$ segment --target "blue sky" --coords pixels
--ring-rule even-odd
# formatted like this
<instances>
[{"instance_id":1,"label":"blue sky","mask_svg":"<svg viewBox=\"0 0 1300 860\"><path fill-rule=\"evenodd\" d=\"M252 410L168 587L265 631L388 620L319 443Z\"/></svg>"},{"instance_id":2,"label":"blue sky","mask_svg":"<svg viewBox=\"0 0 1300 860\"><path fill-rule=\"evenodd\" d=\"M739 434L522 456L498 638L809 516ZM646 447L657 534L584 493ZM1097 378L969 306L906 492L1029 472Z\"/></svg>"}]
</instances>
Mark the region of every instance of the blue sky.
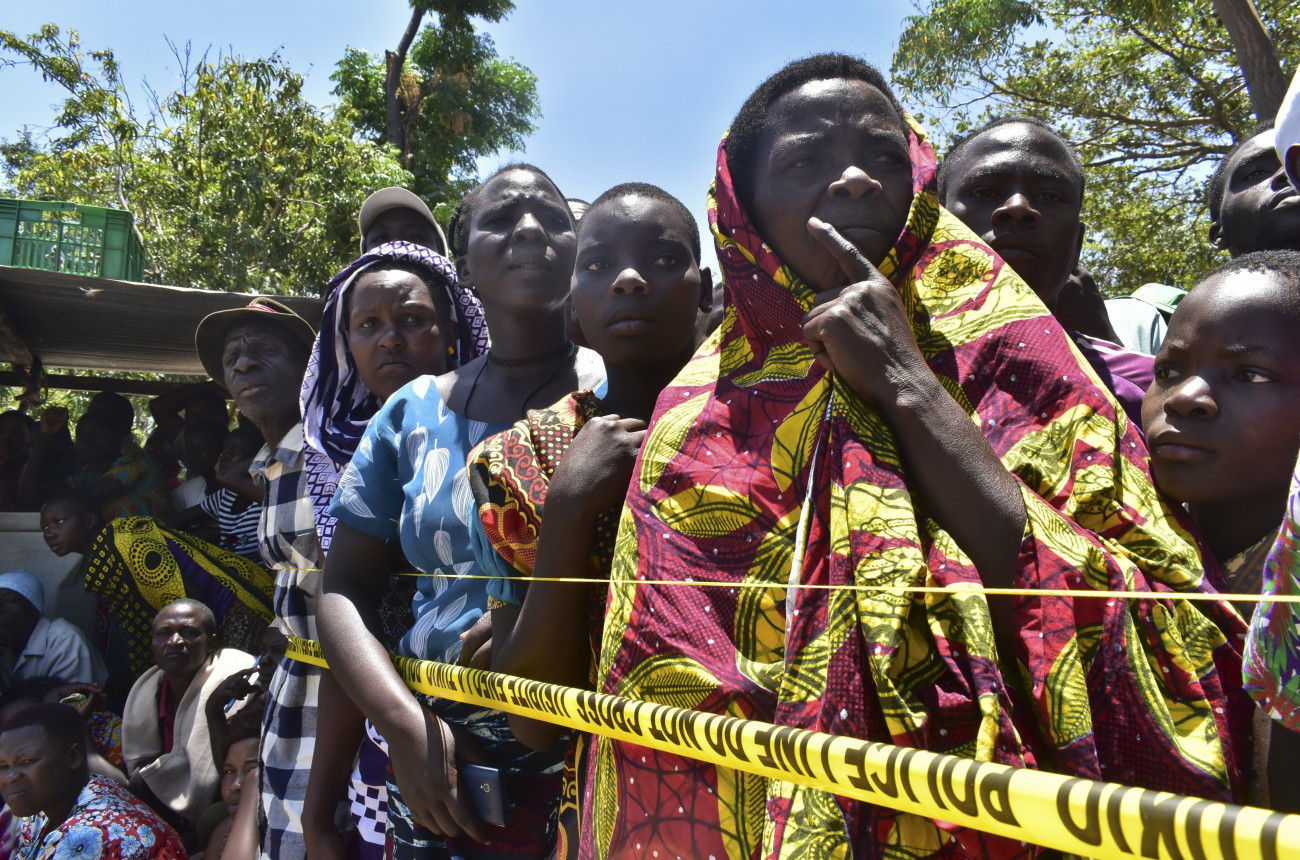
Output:
<instances>
[{"instance_id":1,"label":"blue sky","mask_svg":"<svg viewBox=\"0 0 1300 860\"><path fill-rule=\"evenodd\" d=\"M548 171L567 196L591 199L619 181L644 181L657 184L684 200L706 229L704 201L720 136L745 97L763 78L789 60L817 51L836 50L860 55L887 70L904 17L916 11L909 0L806 3L720 0L589 0L521 0L505 22L488 27L502 56L511 57L536 72L543 115L524 152L484 159L479 166L486 171L507 160L523 157ZM164 39L248 55L261 56L279 49L292 68L306 77L308 98L318 105L332 104L330 73L347 45L379 53L395 45L411 13L405 0L291 2L234 0L216 3L139 2L115 3L57 0L49 4L10 4L1 27L25 35L47 21L80 31L84 48L112 47L132 90L145 78L159 93L171 90L178 69ZM25 124L39 129L51 123L62 92L25 68L0 70L0 137L10 137Z\"/></svg>"}]
</instances>

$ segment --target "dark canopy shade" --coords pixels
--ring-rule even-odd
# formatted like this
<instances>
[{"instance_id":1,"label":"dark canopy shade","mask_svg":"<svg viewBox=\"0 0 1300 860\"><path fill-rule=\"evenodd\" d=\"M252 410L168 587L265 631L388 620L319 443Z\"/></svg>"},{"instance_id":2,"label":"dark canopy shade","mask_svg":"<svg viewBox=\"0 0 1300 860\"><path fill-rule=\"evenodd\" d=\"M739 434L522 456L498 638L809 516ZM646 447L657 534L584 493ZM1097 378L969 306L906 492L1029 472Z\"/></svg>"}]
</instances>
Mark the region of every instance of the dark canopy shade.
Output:
<instances>
[{"instance_id":1,"label":"dark canopy shade","mask_svg":"<svg viewBox=\"0 0 1300 860\"><path fill-rule=\"evenodd\" d=\"M175 374L205 374L194 348L194 332L200 320L210 312L248 305L251 295L179 288L0 266L0 362L30 365L35 356L47 367L108 371L151 372ZM277 297L317 328L325 303L317 297Z\"/></svg>"}]
</instances>

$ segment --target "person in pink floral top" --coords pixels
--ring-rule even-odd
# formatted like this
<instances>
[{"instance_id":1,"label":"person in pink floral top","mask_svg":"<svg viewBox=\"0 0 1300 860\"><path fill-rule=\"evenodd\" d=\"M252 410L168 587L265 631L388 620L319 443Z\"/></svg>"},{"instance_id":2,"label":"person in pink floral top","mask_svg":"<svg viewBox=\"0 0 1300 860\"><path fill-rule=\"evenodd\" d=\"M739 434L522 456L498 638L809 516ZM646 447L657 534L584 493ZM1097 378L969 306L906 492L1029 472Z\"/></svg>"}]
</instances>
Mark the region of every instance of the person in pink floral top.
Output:
<instances>
[{"instance_id":1,"label":"person in pink floral top","mask_svg":"<svg viewBox=\"0 0 1300 860\"><path fill-rule=\"evenodd\" d=\"M39 704L17 713L0 727L0 793L13 815L20 818L17 843L12 857L21 860L189 860L179 835L145 804L116 783L102 777L89 775L83 744L86 730L78 712L62 704Z\"/></svg>"}]
</instances>

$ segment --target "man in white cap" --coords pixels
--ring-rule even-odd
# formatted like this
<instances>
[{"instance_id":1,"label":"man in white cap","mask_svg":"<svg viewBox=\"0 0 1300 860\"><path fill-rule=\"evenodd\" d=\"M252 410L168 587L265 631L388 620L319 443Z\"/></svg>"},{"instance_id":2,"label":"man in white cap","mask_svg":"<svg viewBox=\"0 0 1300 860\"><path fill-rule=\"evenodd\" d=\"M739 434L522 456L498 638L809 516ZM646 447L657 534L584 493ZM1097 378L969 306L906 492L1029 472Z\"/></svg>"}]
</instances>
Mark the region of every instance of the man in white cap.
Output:
<instances>
[{"instance_id":1,"label":"man in white cap","mask_svg":"<svg viewBox=\"0 0 1300 860\"><path fill-rule=\"evenodd\" d=\"M445 236L428 206L415 194L404 188L394 186L381 189L371 194L362 205L358 217L362 239L361 253L391 241L406 241L424 246L445 257L448 253Z\"/></svg>"},{"instance_id":2,"label":"man in white cap","mask_svg":"<svg viewBox=\"0 0 1300 860\"><path fill-rule=\"evenodd\" d=\"M41 616L45 606L44 588L38 579L25 570L0 574L0 688L7 688L16 681L43 676L57 677L67 682L103 684L107 682L107 669L102 657L87 641L79 629L63 619L48 619Z\"/></svg>"},{"instance_id":3,"label":"man in white cap","mask_svg":"<svg viewBox=\"0 0 1300 860\"><path fill-rule=\"evenodd\" d=\"M1275 149L1292 185L1300 190L1300 72L1297 72L1276 118L1275 125Z\"/></svg>"}]
</instances>

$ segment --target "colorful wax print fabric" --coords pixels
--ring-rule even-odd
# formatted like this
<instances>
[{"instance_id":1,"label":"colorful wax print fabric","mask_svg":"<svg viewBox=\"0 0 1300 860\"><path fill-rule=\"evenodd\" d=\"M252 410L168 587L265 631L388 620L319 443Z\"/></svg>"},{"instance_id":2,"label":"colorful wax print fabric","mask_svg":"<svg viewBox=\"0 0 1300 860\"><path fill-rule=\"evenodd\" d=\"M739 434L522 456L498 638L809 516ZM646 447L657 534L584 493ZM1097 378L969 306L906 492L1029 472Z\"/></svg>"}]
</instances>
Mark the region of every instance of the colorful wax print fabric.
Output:
<instances>
[{"instance_id":1,"label":"colorful wax print fabric","mask_svg":"<svg viewBox=\"0 0 1300 860\"><path fill-rule=\"evenodd\" d=\"M1270 717L1292 730L1300 732L1300 603L1280 602L1269 598L1283 597L1300 598L1300 461L1298 461L1292 484L1286 517L1266 562L1262 592L1263 598L1253 617L1245 655L1244 676L1246 688Z\"/></svg>"},{"instance_id":2,"label":"colorful wax print fabric","mask_svg":"<svg viewBox=\"0 0 1300 860\"><path fill-rule=\"evenodd\" d=\"M150 642L154 616L170 602L188 596L212 608L224 636L226 623L244 625L240 619L249 614L261 619L263 625L272 619L271 603L274 583L268 571L248 559L183 532L168 529L156 520L145 516L113 520L96 536L87 559L86 591L99 596L110 624L107 654L113 683L131 682L154 664ZM223 640L232 647L259 648L258 640L251 643L233 636ZM260 642L261 630L254 632Z\"/></svg>"},{"instance_id":3,"label":"colorful wax print fabric","mask_svg":"<svg viewBox=\"0 0 1300 860\"><path fill-rule=\"evenodd\" d=\"M188 857L179 835L143 802L112 780L92 775L78 797L69 817L59 827L51 828L43 812L22 820L14 856L17 860L184 860Z\"/></svg>"},{"instance_id":4,"label":"colorful wax print fabric","mask_svg":"<svg viewBox=\"0 0 1300 860\"><path fill-rule=\"evenodd\" d=\"M525 419L480 444L469 456L470 483L474 492L481 528L475 532L477 557L484 571L494 576L488 583L488 597L509 605L523 605L529 582L518 577L532 577L542 525L542 513L551 479L563 455L586 422L601 412L601 401L592 391L580 391L545 409L530 411ZM578 856L580 776L586 772L585 755L592 738L582 733L568 740L554 857L558 860ZM618 510L609 510L597 519L586 576L600 580L608 579ZM604 586L591 588L588 618L593 641L593 673L598 656L600 632L607 592Z\"/></svg>"},{"instance_id":5,"label":"colorful wax print fabric","mask_svg":"<svg viewBox=\"0 0 1300 860\"><path fill-rule=\"evenodd\" d=\"M123 493L108 500L100 510L105 522L121 517L161 516L171 510L169 491L165 485L162 469L154 458L131 440L123 445L122 456L102 473L77 472L67 482L75 489L86 490L100 480L107 478L117 480L125 488Z\"/></svg>"},{"instance_id":6,"label":"colorful wax print fabric","mask_svg":"<svg viewBox=\"0 0 1300 860\"><path fill-rule=\"evenodd\" d=\"M7 806L0 804L0 860L10 860L14 856L13 851L17 844L18 833L21 825L19 820L15 819Z\"/></svg>"},{"instance_id":7,"label":"colorful wax print fabric","mask_svg":"<svg viewBox=\"0 0 1300 860\"><path fill-rule=\"evenodd\" d=\"M1141 438L1045 307L995 253L937 203L933 149L914 125L910 134L915 196L900 240L877 268L897 286L928 367L978 426L1021 487L1027 518L1015 585L1058 593L1013 599L1016 654L997 654L988 602L970 558L925 511L887 422L812 358L801 325L815 295L766 245L737 199L722 148L708 208L727 287L724 323L659 398L619 525L601 655L599 689L606 693L811 730L1222 800L1242 800L1250 734L1248 705L1237 681L1245 623L1226 602L1107 598L1113 590L1206 591L1197 545L1154 491ZM596 754L590 814L584 814L581 856L740 857L1017 857L1036 853L1034 846L601 737ZM947 593L897 593L881 587L949 586Z\"/></svg>"},{"instance_id":8,"label":"colorful wax print fabric","mask_svg":"<svg viewBox=\"0 0 1300 860\"><path fill-rule=\"evenodd\" d=\"M1241 594L1260 594L1263 590L1265 578L1266 565L1278 538L1279 531L1272 531L1259 539L1256 543L1236 554L1222 563L1223 581L1226 587L1226 593ZM1240 612L1248 617L1255 606L1236 602Z\"/></svg>"},{"instance_id":9,"label":"colorful wax print fabric","mask_svg":"<svg viewBox=\"0 0 1300 860\"><path fill-rule=\"evenodd\" d=\"M530 411L525 419L480 444L469 455L470 483L475 499L485 547L475 553L484 569L495 577L488 583L488 596L509 604L521 606L527 591L528 581L517 577L532 577L542 525L542 513L550 482L559 463L580 430L601 410L601 400L591 391L579 391L545 409ZM609 511L598 519L587 576L604 580L608 575L618 511ZM599 614L591 619L595 625L603 614L604 588L598 592Z\"/></svg>"},{"instance_id":10,"label":"colorful wax print fabric","mask_svg":"<svg viewBox=\"0 0 1300 860\"><path fill-rule=\"evenodd\" d=\"M120 769L126 769L122 749L122 722L119 716L107 711L97 711L91 713L86 721L88 735L98 751L108 761Z\"/></svg>"}]
</instances>

